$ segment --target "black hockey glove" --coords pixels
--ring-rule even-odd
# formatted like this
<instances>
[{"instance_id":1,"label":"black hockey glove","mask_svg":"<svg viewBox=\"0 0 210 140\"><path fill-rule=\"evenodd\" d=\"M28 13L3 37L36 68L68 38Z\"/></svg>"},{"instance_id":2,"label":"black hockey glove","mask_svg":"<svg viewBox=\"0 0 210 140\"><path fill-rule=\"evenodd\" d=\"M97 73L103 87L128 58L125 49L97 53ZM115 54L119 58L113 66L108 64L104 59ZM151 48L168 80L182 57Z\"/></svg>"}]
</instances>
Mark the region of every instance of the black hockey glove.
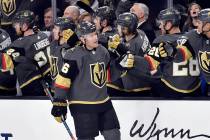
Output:
<instances>
[{"instance_id":1,"label":"black hockey glove","mask_svg":"<svg viewBox=\"0 0 210 140\"><path fill-rule=\"evenodd\" d=\"M59 121L57 122L61 123L66 120L67 114L67 101L63 99L54 99L53 104L53 109L52 107L51 113L54 117L56 121Z\"/></svg>"}]
</instances>

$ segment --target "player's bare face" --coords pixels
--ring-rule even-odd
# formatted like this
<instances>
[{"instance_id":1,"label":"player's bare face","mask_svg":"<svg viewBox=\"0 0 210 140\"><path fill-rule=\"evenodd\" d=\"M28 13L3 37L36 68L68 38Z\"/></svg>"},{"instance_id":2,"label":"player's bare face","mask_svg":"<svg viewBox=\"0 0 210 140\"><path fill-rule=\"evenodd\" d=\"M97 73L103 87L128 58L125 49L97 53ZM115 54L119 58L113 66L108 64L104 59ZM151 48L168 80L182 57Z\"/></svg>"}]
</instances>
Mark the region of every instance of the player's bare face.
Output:
<instances>
[{"instance_id":1,"label":"player's bare face","mask_svg":"<svg viewBox=\"0 0 210 140\"><path fill-rule=\"evenodd\" d=\"M95 26L96 24L96 29L99 30L101 29L100 22L100 17L96 17L94 20Z\"/></svg>"},{"instance_id":2,"label":"player's bare face","mask_svg":"<svg viewBox=\"0 0 210 140\"><path fill-rule=\"evenodd\" d=\"M197 21L198 25L198 29L197 27L198 31L199 32L204 34L209 38L210 38L210 34L209 36L210 32L210 23L203 22L199 20Z\"/></svg>"},{"instance_id":3,"label":"player's bare face","mask_svg":"<svg viewBox=\"0 0 210 140\"><path fill-rule=\"evenodd\" d=\"M54 40L58 40L59 39L59 35L60 27L56 26L54 26L53 31L53 36Z\"/></svg>"},{"instance_id":4,"label":"player's bare face","mask_svg":"<svg viewBox=\"0 0 210 140\"><path fill-rule=\"evenodd\" d=\"M161 34L165 34L166 33L165 29L164 25L165 27L165 22L164 21L160 21L159 28L161 32Z\"/></svg>"},{"instance_id":5,"label":"player's bare face","mask_svg":"<svg viewBox=\"0 0 210 140\"><path fill-rule=\"evenodd\" d=\"M85 35L85 41L87 49L90 49L91 50L98 47L98 40L97 33L95 32L91 33L87 34L89 35Z\"/></svg>"},{"instance_id":6,"label":"player's bare face","mask_svg":"<svg viewBox=\"0 0 210 140\"><path fill-rule=\"evenodd\" d=\"M119 33L120 37L124 37L124 36L129 34L128 29L127 27L124 27L120 25L117 25L118 35Z\"/></svg>"},{"instance_id":7,"label":"player's bare face","mask_svg":"<svg viewBox=\"0 0 210 140\"><path fill-rule=\"evenodd\" d=\"M119 25L117 25L117 30L119 35L122 36L122 27Z\"/></svg>"},{"instance_id":8,"label":"player's bare face","mask_svg":"<svg viewBox=\"0 0 210 140\"><path fill-rule=\"evenodd\" d=\"M210 40L210 23L204 23L205 25L203 27L203 32Z\"/></svg>"},{"instance_id":9,"label":"player's bare face","mask_svg":"<svg viewBox=\"0 0 210 140\"><path fill-rule=\"evenodd\" d=\"M14 23L13 26L15 30L17 35L20 36L18 35L22 35L22 33L20 23Z\"/></svg>"}]
</instances>

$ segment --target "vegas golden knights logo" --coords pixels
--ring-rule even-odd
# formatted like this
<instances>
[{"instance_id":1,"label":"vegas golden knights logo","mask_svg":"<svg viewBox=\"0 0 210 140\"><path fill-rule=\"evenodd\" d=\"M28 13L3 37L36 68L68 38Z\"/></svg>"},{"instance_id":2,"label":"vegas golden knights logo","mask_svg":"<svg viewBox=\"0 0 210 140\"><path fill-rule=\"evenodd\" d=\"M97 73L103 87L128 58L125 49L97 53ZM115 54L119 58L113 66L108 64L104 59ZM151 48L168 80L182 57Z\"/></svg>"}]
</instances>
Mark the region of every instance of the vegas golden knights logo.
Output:
<instances>
[{"instance_id":1,"label":"vegas golden knights logo","mask_svg":"<svg viewBox=\"0 0 210 140\"><path fill-rule=\"evenodd\" d=\"M59 72L58 71L58 67L57 66L58 62L58 58L56 57L51 57L51 65L50 63L51 67L50 69L51 77L54 81Z\"/></svg>"},{"instance_id":2,"label":"vegas golden knights logo","mask_svg":"<svg viewBox=\"0 0 210 140\"><path fill-rule=\"evenodd\" d=\"M2 11L6 16L10 16L11 14L15 12L16 8L16 4L15 0L0 0L0 4Z\"/></svg>"},{"instance_id":3,"label":"vegas golden knights logo","mask_svg":"<svg viewBox=\"0 0 210 140\"><path fill-rule=\"evenodd\" d=\"M202 70L208 73L210 73L210 52L206 52L205 50L205 52L199 51L199 63Z\"/></svg>"},{"instance_id":4,"label":"vegas golden knights logo","mask_svg":"<svg viewBox=\"0 0 210 140\"><path fill-rule=\"evenodd\" d=\"M91 80L92 83L96 86L100 88L101 88L105 85L106 81L106 74L105 65L103 61L102 63L100 63L90 64Z\"/></svg>"}]
</instances>

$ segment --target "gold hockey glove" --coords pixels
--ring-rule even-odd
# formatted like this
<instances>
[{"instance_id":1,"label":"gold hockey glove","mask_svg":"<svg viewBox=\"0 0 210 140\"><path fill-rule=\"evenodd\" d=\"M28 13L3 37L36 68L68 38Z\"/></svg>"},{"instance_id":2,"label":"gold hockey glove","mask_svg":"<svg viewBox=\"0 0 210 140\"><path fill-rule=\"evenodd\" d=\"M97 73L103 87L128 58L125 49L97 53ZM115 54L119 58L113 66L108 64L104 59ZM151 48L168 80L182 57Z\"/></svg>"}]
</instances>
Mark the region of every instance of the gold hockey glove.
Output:
<instances>
[{"instance_id":1,"label":"gold hockey glove","mask_svg":"<svg viewBox=\"0 0 210 140\"><path fill-rule=\"evenodd\" d=\"M68 30L65 30L61 33L63 33L63 36L62 36L65 42L66 41L67 42L71 37L74 33L71 29L66 29Z\"/></svg>"},{"instance_id":2,"label":"gold hockey glove","mask_svg":"<svg viewBox=\"0 0 210 140\"><path fill-rule=\"evenodd\" d=\"M120 43L120 36L117 34L113 35L115 36L110 37L109 41L108 42L108 50L112 52L114 52L117 48Z\"/></svg>"},{"instance_id":3,"label":"gold hockey glove","mask_svg":"<svg viewBox=\"0 0 210 140\"><path fill-rule=\"evenodd\" d=\"M127 54L123 56L122 57L121 61L119 63L122 68L127 70L133 68L134 66L134 55L130 53Z\"/></svg>"}]
</instances>

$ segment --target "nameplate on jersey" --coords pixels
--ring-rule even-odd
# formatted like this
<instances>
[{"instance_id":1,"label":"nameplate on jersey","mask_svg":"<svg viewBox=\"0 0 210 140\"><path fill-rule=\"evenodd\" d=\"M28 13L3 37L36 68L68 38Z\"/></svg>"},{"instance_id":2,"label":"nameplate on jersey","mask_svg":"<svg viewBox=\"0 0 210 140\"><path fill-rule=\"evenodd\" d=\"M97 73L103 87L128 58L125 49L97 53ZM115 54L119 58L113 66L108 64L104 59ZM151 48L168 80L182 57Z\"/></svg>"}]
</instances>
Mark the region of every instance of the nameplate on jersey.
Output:
<instances>
[{"instance_id":1,"label":"nameplate on jersey","mask_svg":"<svg viewBox=\"0 0 210 140\"><path fill-rule=\"evenodd\" d=\"M0 5L1 11L2 11L4 15L9 16L16 11L16 4L15 0L0 0Z\"/></svg>"},{"instance_id":2,"label":"nameplate on jersey","mask_svg":"<svg viewBox=\"0 0 210 140\"><path fill-rule=\"evenodd\" d=\"M208 73L210 73L210 52L205 52L207 51L202 52L204 51L199 51L198 55L199 59L199 63L202 70Z\"/></svg>"},{"instance_id":3,"label":"nameplate on jersey","mask_svg":"<svg viewBox=\"0 0 210 140\"><path fill-rule=\"evenodd\" d=\"M34 44L36 50L39 50L44 48L50 45L50 43L48 39L46 39L48 38L44 39Z\"/></svg>"},{"instance_id":4,"label":"nameplate on jersey","mask_svg":"<svg viewBox=\"0 0 210 140\"><path fill-rule=\"evenodd\" d=\"M104 62L100 62L102 63L98 63L90 64L91 81L92 84L99 88L101 88L105 85L106 81L106 71Z\"/></svg>"}]
</instances>

